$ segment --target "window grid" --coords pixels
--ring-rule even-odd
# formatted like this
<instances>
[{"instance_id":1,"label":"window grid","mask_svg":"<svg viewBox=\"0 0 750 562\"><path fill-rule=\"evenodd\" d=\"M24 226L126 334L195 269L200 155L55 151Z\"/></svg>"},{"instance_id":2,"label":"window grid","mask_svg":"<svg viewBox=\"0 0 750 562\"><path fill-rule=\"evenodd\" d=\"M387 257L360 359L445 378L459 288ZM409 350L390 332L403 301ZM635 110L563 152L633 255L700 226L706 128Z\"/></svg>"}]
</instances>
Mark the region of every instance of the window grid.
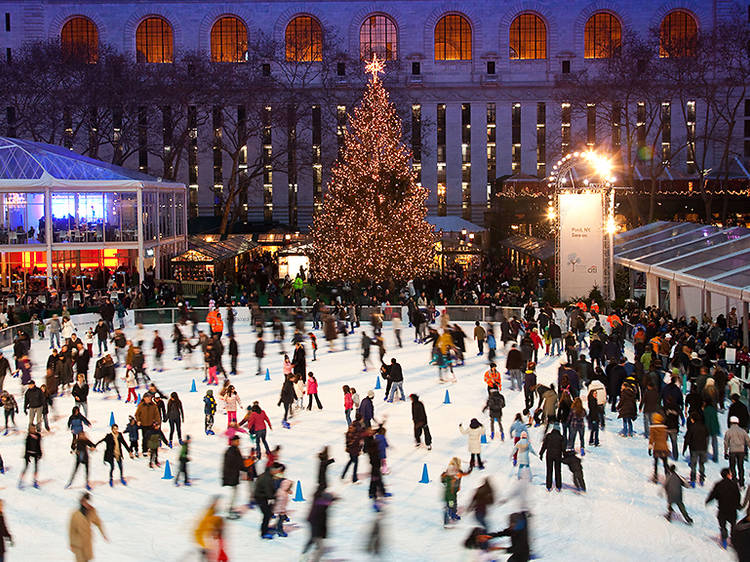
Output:
<instances>
[{"instance_id":1,"label":"window grid","mask_svg":"<svg viewBox=\"0 0 750 562\"><path fill-rule=\"evenodd\" d=\"M286 51L286 60L296 62L318 62L322 61L322 30L318 21L309 16L296 16L289 24L286 29L285 37Z\"/></svg>"},{"instance_id":2,"label":"window grid","mask_svg":"<svg viewBox=\"0 0 750 562\"><path fill-rule=\"evenodd\" d=\"M223 191L223 152L222 148L223 124L223 108L219 106L214 106L212 118L214 131L213 152L213 187L215 195L214 200L214 214L219 217L222 212L222 199L221 195Z\"/></svg>"},{"instance_id":3,"label":"window grid","mask_svg":"<svg viewBox=\"0 0 750 562\"><path fill-rule=\"evenodd\" d=\"M622 36L621 25L618 19L612 14L605 12L600 12L593 15L585 24L584 35L585 50L584 57L588 59L610 58L619 52L621 45Z\"/></svg>"},{"instance_id":4,"label":"window grid","mask_svg":"<svg viewBox=\"0 0 750 562\"><path fill-rule=\"evenodd\" d=\"M561 155L564 156L570 152L571 132L571 105L567 102L563 102L561 105Z\"/></svg>"},{"instance_id":5,"label":"window grid","mask_svg":"<svg viewBox=\"0 0 750 562\"><path fill-rule=\"evenodd\" d=\"M415 103L412 107L411 140L412 148L412 169L415 175L415 181L420 187L422 184L422 144L421 105Z\"/></svg>"},{"instance_id":6,"label":"window grid","mask_svg":"<svg viewBox=\"0 0 750 562\"><path fill-rule=\"evenodd\" d=\"M517 102L512 104L511 127L512 157L512 173L517 174L521 172L521 104Z\"/></svg>"},{"instance_id":7,"label":"window grid","mask_svg":"<svg viewBox=\"0 0 750 562\"><path fill-rule=\"evenodd\" d=\"M297 151L296 111L294 106L290 105L287 109L287 167L288 189L288 217L289 225L296 226L298 217L298 185L297 162Z\"/></svg>"},{"instance_id":8,"label":"window grid","mask_svg":"<svg viewBox=\"0 0 750 562\"><path fill-rule=\"evenodd\" d=\"M320 105L313 105L312 110L312 163L313 197L313 212L317 214L322 208L322 202L323 198L322 189L322 171L321 150L322 136L321 109Z\"/></svg>"},{"instance_id":9,"label":"window grid","mask_svg":"<svg viewBox=\"0 0 750 562\"><path fill-rule=\"evenodd\" d=\"M614 103L612 107L612 121L611 125L612 129L611 144L614 152L620 149L621 143L621 117L622 109L620 103Z\"/></svg>"},{"instance_id":10,"label":"window grid","mask_svg":"<svg viewBox=\"0 0 750 562\"><path fill-rule=\"evenodd\" d=\"M537 140L537 176L543 179L546 175L546 102L537 102L537 122L536 126Z\"/></svg>"},{"instance_id":11,"label":"window grid","mask_svg":"<svg viewBox=\"0 0 750 562\"><path fill-rule=\"evenodd\" d=\"M687 172L691 174L696 172L695 154L696 130L696 103L693 99L687 102L687 116L686 123L687 129L686 133L687 139L687 147L686 158Z\"/></svg>"},{"instance_id":12,"label":"window grid","mask_svg":"<svg viewBox=\"0 0 750 562\"><path fill-rule=\"evenodd\" d=\"M587 103L587 139L586 144L589 149L593 149L596 144L596 105L592 103Z\"/></svg>"},{"instance_id":13,"label":"window grid","mask_svg":"<svg viewBox=\"0 0 750 562\"><path fill-rule=\"evenodd\" d=\"M661 106L662 146L662 164L667 165L671 158L671 102L663 102Z\"/></svg>"},{"instance_id":14,"label":"window grid","mask_svg":"<svg viewBox=\"0 0 750 562\"><path fill-rule=\"evenodd\" d=\"M95 63L98 59L98 31L94 23L88 18L79 16L72 18L65 23L61 32L61 46L64 54L68 56L73 56L90 63Z\"/></svg>"},{"instance_id":15,"label":"window grid","mask_svg":"<svg viewBox=\"0 0 750 562\"><path fill-rule=\"evenodd\" d=\"M173 32L169 23L161 17L149 17L142 21L139 25L136 32L136 41L137 61L143 63L169 63L173 62Z\"/></svg>"},{"instance_id":16,"label":"window grid","mask_svg":"<svg viewBox=\"0 0 750 562\"><path fill-rule=\"evenodd\" d=\"M461 108L462 122L462 182L461 186L462 190L462 216L469 221L471 218L471 104L462 104Z\"/></svg>"},{"instance_id":17,"label":"window grid","mask_svg":"<svg viewBox=\"0 0 750 562\"><path fill-rule=\"evenodd\" d=\"M248 38L246 25L238 18L233 16L225 16L216 21L211 30L211 58L212 62L224 62L233 63L244 62L247 57Z\"/></svg>"},{"instance_id":18,"label":"window grid","mask_svg":"<svg viewBox=\"0 0 750 562\"><path fill-rule=\"evenodd\" d=\"M346 128L347 119L346 106L344 105L337 105L337 127L336 132L337 138L338 152L338 156L341 156L344 145L345 135L344 137L344 132Z\"/></svg>"},{"instance_id":19,"label":"window grid","mask_svg":"<svg viewBox=\"0 0 750 562\"><path fill-rule=\"evenodd\" d=\"M437 108L437 186L438 216L447 216L446 176L446 104L438 104Z\"/></svg>"},{"instance_id":20,"label":"window grid","mask_svg":"<svg viewBox=\"0 0 750 562\"><path fill-rule=\"evenodd\" d=\"M510 29L510 58L513 60L523 60L546 59L547 46L546 27L541 18L535 14L530 13L526 13L518 16L512 23Z\"/></svg>"},{"instance_id":21,"label":"window grid","mask_svg":"<svg viewBox=\"0 0 750 562\"><path fill-rule=\"evenodd\" d=\"M362 25L360 31L360 54L362 60L371 60L374 53L380 59L389 61L397 59L397 31L395 23L388 17L384 15L373 15L368 17Z\"/></svg>"},{"instance_id":22,"label":"window grid","mask_svg":"<svg viewBox=\"0 0 750 562\"><path fill-rule=\"evenodd\" d=\"M266 106L263 111L262 118L263 122L262 137L262 162L264 171L263 176L263 199L264 221L271 222L273 217L273 183L272 160L272 127L271 123L272 115L272 110L271 106Z\"/></svg>"},{"instance_id":23,"label":"window grid","mask_svg":"<svg viewBox=\"0 0 750 562\"><path fill-rule=\"evenodd\" d=\"M487 208L491 207L493 201L496 176L496 103L488 103L487 106L487 195Z\"/></svg>"},{"instance_id":24,"label":"window grid","mask_svg":"<svg viewBox=\"0 0 750 562\"><path fill-rule=\"evenodd\" d=\"M197 107L193 105L188 107L187 120L189 140L188 149L189 214L190 217L198 217L198 140L197 117Z\"/></svg>"},{"instance_id":25,"label":"window grid","mask_svg":"<svg viewBox=\"0 0 750 562\"><path fill-rule=\"evenodd\" d=\"M442 17L435 28L434 42L435 54L435 60L439 61L462 60L472 60L472 35L471 28L467 20L463 16L456 14L449 14Z\"/></svg>"},{"instance_id":26,"label":"window grid","mask_svg":"<svg viewBox=\"0 0 750 562\"><path fill-rule=\"evenodd\" d=\"M668 57L678 57L693 56L695 53L695 43L697 36L697 25L696 21L691 14L683 10L677 10L668 14L662 21L660 28L660 47L659 56L663 58Z\"/></svg>"}]
</instances>

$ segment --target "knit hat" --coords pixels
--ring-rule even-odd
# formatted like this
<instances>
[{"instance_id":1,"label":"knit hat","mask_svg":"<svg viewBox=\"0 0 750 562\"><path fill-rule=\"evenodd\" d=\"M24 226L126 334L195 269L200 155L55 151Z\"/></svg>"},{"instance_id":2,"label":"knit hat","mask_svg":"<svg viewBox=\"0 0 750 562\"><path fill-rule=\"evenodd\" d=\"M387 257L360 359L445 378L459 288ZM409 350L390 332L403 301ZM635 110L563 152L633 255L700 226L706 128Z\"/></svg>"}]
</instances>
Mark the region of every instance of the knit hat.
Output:
<instances>
[{"instance_id":1,"label":"knit hat","mask_svg":"<svg viewBox=\"0 0 750 562\"><path fill-rule=\"evenodd\" d=\"M375 394L373 390L368 390L367 395L367 397L372 398L376 395Z\"/></svg>"},{"instance_id":2,"label":"knit hat","mask_svg":"<svg viewBox=\"0 0 750 562\"><path fill-rule=\"evenodd\" d=\"M730 424L732 423L739 424L739 420L737 416L731 416L729 420Z\"/></svg>"},{"instance_id":3,"label":"knit hat","mask_svg":"<svg viewBox=\"0 0 750 562\"><path fill-rule=\"evenodd\" d=\"M659 413L654 413L652 416L652 424L659 424L663 423L664 419L662 415Z\"/></svg>"},{"instance_id":4,"label":"knit hat","mask_svg":"<svg viewBox=\"0 0 750 562\"><path fill-rule=\"evenodd\" d=\"M528 433L526 431L522 431L521 434L521 438L523 439L527 439L528 437Z\"/></svg>"},{"instance_id":5,"label":"knit hat","mask_svg":"<svg viewBox=\"0 0 750 562\"><path fill-rule=\"evenodd\" d=\"M696 352L692 352L691 355L691 359L697 359L699 358L697 353Z\"/></svg>"}]
</instances>

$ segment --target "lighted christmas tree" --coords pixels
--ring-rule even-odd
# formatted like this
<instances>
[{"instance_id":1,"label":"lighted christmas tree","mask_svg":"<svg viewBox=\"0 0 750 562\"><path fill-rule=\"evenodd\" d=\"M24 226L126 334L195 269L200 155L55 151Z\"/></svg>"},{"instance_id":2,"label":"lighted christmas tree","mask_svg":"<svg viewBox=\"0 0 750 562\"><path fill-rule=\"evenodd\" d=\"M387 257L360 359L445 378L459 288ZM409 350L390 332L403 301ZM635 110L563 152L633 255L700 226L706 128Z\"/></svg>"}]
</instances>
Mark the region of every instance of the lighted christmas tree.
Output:
<instances>
[{"instance_id":1,"label":"lighted christmas tree","mask_svg":"<svg viewBox=\"0 0 750 562\"><path fill-rule=\"evenodd\" d=\"M361 103L350 117L341 152L332 170L332 175L320 214L315 217L312 231L313 241L313 265L316 276L322 280L361 280L382 281L388 278L406 280L426 273L433 261L435 238L433 227L425 220L427 191L417 184L409 162L411 155L402 142L402 123L378 76L383 70L383 63L375 58L365 67L372 75Z\"/></svg>"}]
</instances>

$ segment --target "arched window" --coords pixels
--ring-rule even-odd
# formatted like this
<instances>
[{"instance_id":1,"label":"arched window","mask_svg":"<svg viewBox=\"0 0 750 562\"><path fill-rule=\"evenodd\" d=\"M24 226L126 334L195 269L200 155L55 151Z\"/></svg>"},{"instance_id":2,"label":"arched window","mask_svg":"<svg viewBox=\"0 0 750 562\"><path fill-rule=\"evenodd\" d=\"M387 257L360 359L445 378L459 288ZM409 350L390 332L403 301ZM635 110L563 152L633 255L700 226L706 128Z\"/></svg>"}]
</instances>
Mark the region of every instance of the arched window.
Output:
<instances>
[{"instance_id":1,"label":"arched window","mask_svg":"<svg viewBox=\"0 0 750 562\"><path fill-rule=\"evenodd\" d=\"M695 52L695 44L697 37L697 24L695 18L688 12L682 10L678 10L670 13L663 19L660 28L660 57L676 57L693 56Z\"/></svg>"},{"instance_id":2,"label":"arched window","mask_svg":"<svg viewBox=\"0 0 750 562\"><path fill-rule=\"evenodd\" d=\"M617 54L620 50L622 37L621 25L618 19L610 13L604 12L600 12L595 14L586 22L584 32L585 51L584 56L588 59L609 58Z\"/></svg>"},{"instance_id":3,"label":"arched window","mask_svg":"<svg viewBox=\"0 0 750 562\"><path fill-rule=\"evenodd\" d=\"M384 15L373 15L368 17L362 25L360 31L360 52L362 60L372 60L373 53L383 60L397 60L397 31L395 23L388 17Z\"/></svg>"},{"instance_id":4,"label":"arched window","mask_svg":"<svg viewBox=\"0 0 750 562\"><path fill-rule=\"evenodd\" d=\"M286 60L298 62L317 62L322 61L322 30L319 22L315 19L309 16L297 16L287 26L285 35L286 53Z\"/></svg>"},{"instance_id":5,"label":"arched window","mask_svg":"<svg viewBox=\"0 0 750 562\"><path fill-rule=\"evenodd\" d=\"M438 22L435 29L434 38L435 60L443 61L452 60L472 60L472 31L468 21L463 16L456 14L450 14L442 17Z\"/></svg>"},{"instance_id":6,"label":"arched window","mask_svg":"<svg viewBox=\"0 0 750 562\"><path fill-rule=\"evenodd\" d=\"M136 32L136 41L137 61L148 63L173 63L173 32L169 23L163 18L154 16L144 19L139 25Z\"/></svg>"},{"instance_id":7,"label":"arched window","mask_svg":"<svg viewBox=\"0 0 750 562\"><path fill-rule=\"evenodd\" d=\"M212 62L228 62L232 63L245 62L247 55L248 37L246 25L238 18L233 16L225 16L216 21L211 30L211 58Z\"/></svg>"},{"instance_id":8,"label":"arched window","mask_svg":"<svg viewBox=\"0 0 750 562\"><path fill-rule=\"evenodd\" d=\"M90 63L95 63L98 59L98 31L95 24L89 19L81 16L77 16L70 19L64 24L61 33L61 45L64 55L73 56Z\"/></svg>"},{"instance_id":9,"label":"arched window","mask_svg":"<svg viewBox=\"0 0 750 562\"><path fill-rule=\"evenodd\" d=\"M546 26L542 19L535 14L529 13L524 13L515 18L510 27L510 59L517 60L546 59L547 55L547 45Z\"/></svg>"}]
</instances>

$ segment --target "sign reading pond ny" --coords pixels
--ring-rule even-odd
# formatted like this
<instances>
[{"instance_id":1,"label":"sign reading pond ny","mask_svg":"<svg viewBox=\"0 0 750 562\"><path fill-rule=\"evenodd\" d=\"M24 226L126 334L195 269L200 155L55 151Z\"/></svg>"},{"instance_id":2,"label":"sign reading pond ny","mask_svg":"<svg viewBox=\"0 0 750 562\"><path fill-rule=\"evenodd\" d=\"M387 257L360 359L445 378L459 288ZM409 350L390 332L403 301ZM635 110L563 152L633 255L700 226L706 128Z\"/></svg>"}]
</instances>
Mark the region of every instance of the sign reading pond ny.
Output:
<instances>
[{"instance_id":1,"label":"sign reading pond ny","mask_svg":"<svg viewBox=\"0 0 750 562\"><path fill-rule=\"evenodd\" d=\"M603 213L603 191L598 190L585 193L558 193L560 252L559 260L560 274L560 300L568 300L580 297L587 297L594 285L602 291L604 278Z\"/></svg>"}]
</instances>

